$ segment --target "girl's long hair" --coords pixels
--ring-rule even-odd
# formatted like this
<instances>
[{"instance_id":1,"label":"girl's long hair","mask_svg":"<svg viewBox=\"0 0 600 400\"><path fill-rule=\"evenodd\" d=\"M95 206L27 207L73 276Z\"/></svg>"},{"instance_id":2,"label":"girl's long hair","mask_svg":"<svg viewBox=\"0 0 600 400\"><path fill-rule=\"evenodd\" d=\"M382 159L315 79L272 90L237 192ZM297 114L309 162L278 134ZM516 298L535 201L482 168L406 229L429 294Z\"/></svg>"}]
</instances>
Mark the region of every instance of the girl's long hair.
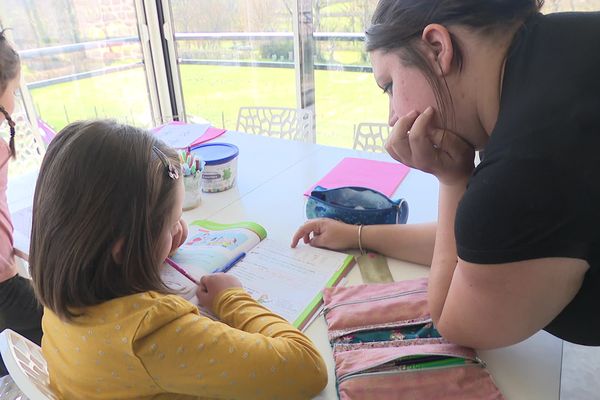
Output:
<instances>
[{"instance_id":1,"label":"girl's long hair","mask_svg":"<svg viewBox=\"0 0 600 400\"><path fill-rule=\"evenodd\" d=\"M95 305L114 298L151 290L166 293L170 292L161 280L160 269L162 263L156 250L158 241L164 225L174 206L177 179L170 178L165 164L169 162L176 171L181 167L175 152L146 131L109 120L99 120L72 123L63 129L50 144L41 166L34 197L32 238L30 252L31 273L36 294L42 303L63 319L69 319L82 313L82 308ZM116 263L112 255L113 246L119 241L123 241L122 262Z\"/></svg>"}]
</instances>

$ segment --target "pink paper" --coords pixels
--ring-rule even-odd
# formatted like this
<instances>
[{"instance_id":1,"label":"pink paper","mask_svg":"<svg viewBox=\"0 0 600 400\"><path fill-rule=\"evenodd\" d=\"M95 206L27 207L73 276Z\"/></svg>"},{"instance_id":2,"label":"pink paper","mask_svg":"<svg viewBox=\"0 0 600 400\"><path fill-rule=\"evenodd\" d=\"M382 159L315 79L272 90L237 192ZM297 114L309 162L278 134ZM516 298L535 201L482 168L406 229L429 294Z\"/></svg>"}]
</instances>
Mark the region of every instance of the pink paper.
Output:
<instances>
[{"instance_id":1,"label":"pink paper","mask_svg":"<svg viewBox=\"0 0 600 400\"><path fill-rule=\"evenodd\" d=\"M208 124L189 124L179 121L173 121L151 129L150 131L160 136L162 130L169 125L173 127L169 132L170 138L161 138L174 148L183 148L187 147L192 148L211 140L223 134L227 130L217 128L210 126L207 127ZM199 132L203 132L197 137L193 136L190 138L186 139L186 136L190 136L193 132L190 129L196 129L196 125ZM181 130L182 137L177 137L178 133L173 129L180 129L174 127L181 126L182 129L186 124L189 129L185 129ZM186 143L180 143L182 140ZM173 141L178 143L170 143ZM177 135L174 138L173 135Z\"/></svg>"},{"instance_id":2,"label":"pink paper","mask_svg":"<svg viewBox=\"0 0 600 400\"><path fill-rule=\"evenodd\" d=\"M389 197L394 193L409 171L409 167L397 162L390 162L380 161L358 158L344 158L328 173L314 185L303 194L308 197L315 186L320 186L329 189L346 186L366 187L380 192Z\"/></svg>"},{"instance_id":3,"label":"pink paper","mask_svg":"<svg viewBox=\"0 0 600 400\"><path fill-rule=\"evenodd\" d=\"M190 147L194 147L211 140L221 135L226 132L226 129L222 129L213 127L209 127L203 135L201 136L190 145Z\"/></svg>"}]
</instances>

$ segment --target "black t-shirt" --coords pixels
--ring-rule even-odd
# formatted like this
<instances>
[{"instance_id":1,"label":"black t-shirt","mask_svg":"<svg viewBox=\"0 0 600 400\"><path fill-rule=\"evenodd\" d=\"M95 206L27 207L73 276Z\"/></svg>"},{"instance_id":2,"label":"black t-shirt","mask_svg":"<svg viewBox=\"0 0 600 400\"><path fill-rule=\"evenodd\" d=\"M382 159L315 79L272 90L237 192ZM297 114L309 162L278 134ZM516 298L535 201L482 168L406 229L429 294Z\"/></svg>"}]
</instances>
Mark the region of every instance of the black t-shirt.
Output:
<instances>
[{"instance_id":1,"label":"black t-shirt","mask_svg":"<svg viewBox=\"0 0 600 400\"><path fill-rule=\"evenodd\" d=\"M582 286L576 297L544 330L571 342L589 345L600 345L600 315L597 308L600 304L600 13L561 13L531 17L515 37L506 62L498 120L485 149L485 156L471 178L466 192L458 207L455 228L458 256L465 261L483 264L504 263L546 257L567 257L587 260L590 266Z\"/></svg>"}]
</instances>

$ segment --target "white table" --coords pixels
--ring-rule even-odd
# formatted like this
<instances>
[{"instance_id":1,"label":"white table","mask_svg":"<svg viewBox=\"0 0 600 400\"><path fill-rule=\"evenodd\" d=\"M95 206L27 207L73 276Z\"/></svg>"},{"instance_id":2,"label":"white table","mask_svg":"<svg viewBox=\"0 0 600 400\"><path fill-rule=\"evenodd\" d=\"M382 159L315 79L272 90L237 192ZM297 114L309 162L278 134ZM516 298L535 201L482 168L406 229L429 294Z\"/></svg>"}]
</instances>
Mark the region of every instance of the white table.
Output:
<instances>
[{"instance_id":1,"label":"white table","mask_svg":"<svg viewBox=\"0 0 600 400\"><path fill-rule=\"evenodd\" d=\"M37 175L37 171L31 171L15 178L9 178L7 193L7 197L13 225L14 229L13 238L16 255L24 260L28 259L32 218L32 205Z\"/></svg>"},{"instance_id":2,"label":"white table","mask_svg":"<svg viewBox=\"0 0 600 400\"><path fill-rule=\"evenodd\" d=\"M270 237L283 242L289 241L296 230L305 220L305 190L317 181L344 157L359 157L392 161L388 155L363 152L243 134L235 132L229 132L215 140L236 144L240 150L236 187L221 193L203 193L200 206L184 213L184 218L189 221L205 218L224 223L230 223L248 220L257 222L265 227ZM499 388L508 400L517 399L546 400L559 398L562 349L562 341L544 332L540 332L527 340L514 346L491 351L482 351L479 355L486 363ZM435 178L419 171L411 170L393 197L404 197L409 203L409 223L432 221L436 219L437 213L438 190ZM327 387L318 398L323 399L336 399L332 352L327 339L325 320L321 315L308 328L305 333L314 341L326 360L330 379ZM395 280L411 279L428 275L427 267L390 259L389 264ZM358 269L354 268L348 276L348 284L363 283ZM18 197L13 190L9 195L9 204Z\"/></svg>"}]
</instances>

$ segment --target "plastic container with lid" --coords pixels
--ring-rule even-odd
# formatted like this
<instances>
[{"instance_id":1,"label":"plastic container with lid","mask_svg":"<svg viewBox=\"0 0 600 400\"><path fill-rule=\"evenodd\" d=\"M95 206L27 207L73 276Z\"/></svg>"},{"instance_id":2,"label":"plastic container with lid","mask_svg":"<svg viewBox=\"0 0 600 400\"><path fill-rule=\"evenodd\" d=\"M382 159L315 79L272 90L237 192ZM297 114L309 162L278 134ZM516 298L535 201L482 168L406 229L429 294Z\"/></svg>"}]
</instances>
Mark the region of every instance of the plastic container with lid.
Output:
<instances>
[{"instance_id":1,"label":"plastic container with lid","mask_svg":"<svg viewBox=\"0 0 600 400\"><path fill-rule=\"evenodd\" d=\"M202 174L202 192L220 192L231 188L235 183L237 175L237 161L239 150L237 146L227 143L207 143L199 146L193 149L192 153L204 161L205 165Z\"/></svg>"}]
</instances>

